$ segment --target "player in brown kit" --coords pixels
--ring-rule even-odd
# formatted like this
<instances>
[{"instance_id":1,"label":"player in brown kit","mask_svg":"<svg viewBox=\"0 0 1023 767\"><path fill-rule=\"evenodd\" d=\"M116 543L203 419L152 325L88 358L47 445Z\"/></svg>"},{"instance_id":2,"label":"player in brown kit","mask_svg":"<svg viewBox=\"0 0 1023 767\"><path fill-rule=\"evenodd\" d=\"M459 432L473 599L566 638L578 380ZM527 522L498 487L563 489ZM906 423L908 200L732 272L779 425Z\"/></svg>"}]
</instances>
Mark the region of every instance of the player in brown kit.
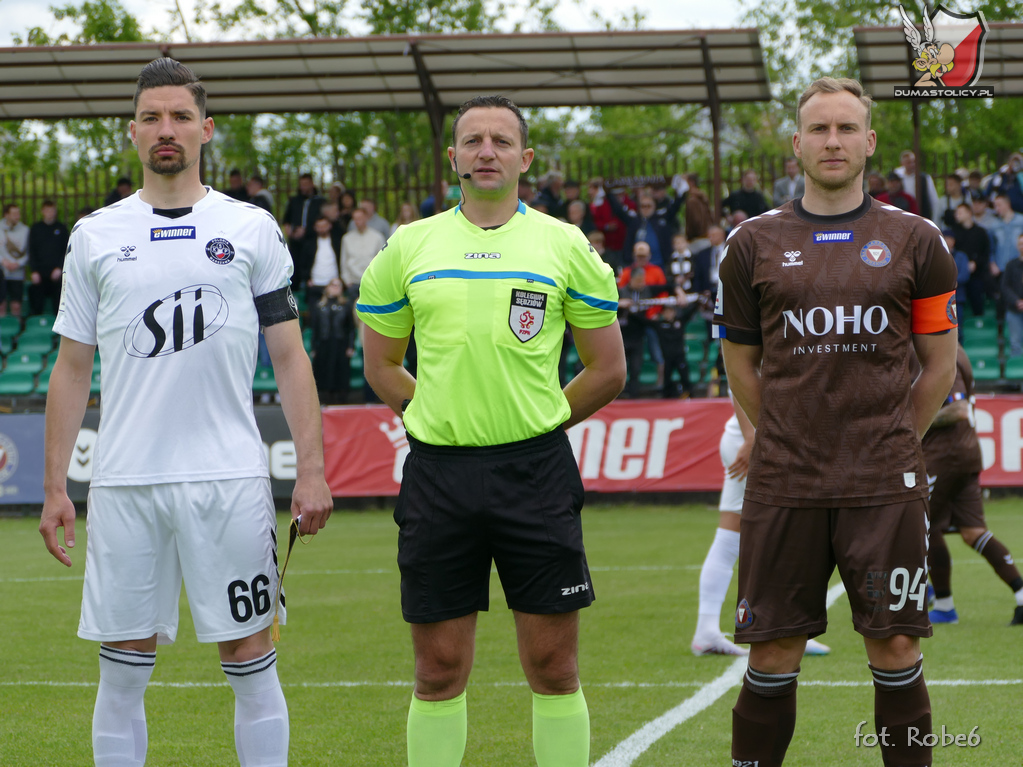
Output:
<instances>
[{"instance_id":1,"label":"player in brown kit","mask_svg":"<svg viewBox=\"0 0 1023 767\"><path fill-rule=\"evenodd\" d=\"M806 640L826 631L828 580L837 566L848 594L855 628L863 636L875 689L875 720L885 765L920 767L931 764L931 749L909 738L930 733L930 704L922 673L919 637L931 635L926 602L927 483L920 440L951 388L956 368L955 264L936 226L926 220L875 200L863 193L863 170L877 140L870 126L870 99L856 81L825 78L815 81L799 98L793 147L805 170L806 196L744 222L730 234L721 263L715 321L733 394L757 430L742 511L735 641L751 643L749 664L733 714L732 765L781 766L795 725L797 675ZM906 361L914 349L922 367L913 380Z\"/></svg>"},{"instance_id":2,"label":"player in brown kit","mask_svg":"<svg viewBox=\"0 0 1023 767\"><path fill-rule=\"evenodd\" d=\"M1008 548L986 527L979 476L982 466L982 455L973 417L974 383L971 365L965 351L959 346L955 382L945 404L934 419L923 441L930 494L930 543L928 558L931 579L935 589L935 603L929 615L932 623L959 623L952 596L951 580L952 562L943 536L953 527L957 529L964 542L978 551L1014 593L1016 605L1010 625L1023 625L1023 580Z\"/></svg>"}]
</instances>

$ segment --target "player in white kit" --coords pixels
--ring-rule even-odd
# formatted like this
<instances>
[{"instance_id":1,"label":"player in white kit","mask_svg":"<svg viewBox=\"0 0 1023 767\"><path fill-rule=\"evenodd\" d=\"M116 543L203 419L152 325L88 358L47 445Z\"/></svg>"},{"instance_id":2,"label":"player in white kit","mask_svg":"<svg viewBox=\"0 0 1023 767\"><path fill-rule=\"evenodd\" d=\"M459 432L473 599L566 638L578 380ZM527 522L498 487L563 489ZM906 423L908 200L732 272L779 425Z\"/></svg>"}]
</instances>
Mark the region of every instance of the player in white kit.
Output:
<instances>
[{"instance_id":1,"label":"player in white kit","mask_svg":"<svg viewBox=\"0 0 1023 767\"><path fill-rule=\"evenodd\" d=\"M88 398L95 348L102 360L102 415L95 452L87 522L88 541L79 636L100 642L100 679L93 719L93 750L96 767L140 767L146 760L147 736L143 697L154 667L156 646L176 639L180 587L184 580L199 641L218 643L221 665L236 695L235 742L241 767L285 767L290 729L270 634L277 583L275 512L265 456L254 416L252 390L259 327L263 327L297 455L297 477L291 506L303 533L316 533L329 517L333 503L323 475L321 422L310 364L302 345L297 309L290 292L291 259L274 218L257 207L235 201L200 184L198 163L201 146L212 138L213 120L205 116L205 91L189 68L165 57L146 66L139 77L131 135L143 164L143 187L138 193L81 220L73 231L65 267L62 300L54 330L63 337L49 388L46 417L45 500L40 528L48 550L67 567L72 564L56 533L63 526L65 546L74 547L74 507L66 493L66 475Z\"/></svg>"},{"instance_id":2,"label":"player in white kit","mask_svg":"<svg viewBox=\"0 0 1023 767\"><path fill-rule=\"evenodd\" d=\"M701 568L698 619L691 646L694 655L748 655L748 650L731 642L720 629L720 615L739 553L740 521L750 457L756 431L741 409L733 401L734 413L726 423L720 442L720 455L725 471L724 482L719 502L719 523L714 540ZM831 648L816 640L808 639L804 655L827 655Z\"/></svg>"}]
</instances>

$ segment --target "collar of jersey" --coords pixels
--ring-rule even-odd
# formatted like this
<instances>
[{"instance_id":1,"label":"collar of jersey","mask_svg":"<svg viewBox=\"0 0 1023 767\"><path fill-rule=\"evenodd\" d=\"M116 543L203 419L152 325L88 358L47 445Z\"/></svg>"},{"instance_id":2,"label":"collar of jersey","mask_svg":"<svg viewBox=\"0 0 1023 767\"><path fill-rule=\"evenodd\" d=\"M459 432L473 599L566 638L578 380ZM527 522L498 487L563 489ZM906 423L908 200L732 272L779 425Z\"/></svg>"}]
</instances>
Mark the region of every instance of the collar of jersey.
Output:
<instances>
[{"instance_id":1,"label":"collar of jersey","mask_svg":"<svg viewBox=\"0 0 1023 767\"><path fill-rule=\"evenodd\" d=\"M816 225L825 226L847 224L862 218L872 208L873 198L864 192L864 198L860 205L850 211L838 215L824 216L812 214L805 210L800 197L793 202L793 210L799 218Z\"/></svg>"},{"instance_id":2,"label":"collar of jersey","mask_svg":"<svg viewBox=\"0 0 1023 767\"><path fill-rule=\"evenodd\" d=\"M458 216L465 224L473 229L477 233L490 234L504 232L515 226L519 220L517 214L526 215L527 206L520 198L516 212L509 221L497 228L483 228L471 223L461 212L461 203L458 204L454 210L454 215Z\"/></svg>"},{"instance_id":3,"label":"collar of jersey","mask_svg":"<svg viewBox=\"0 0 1023 767\"><path fill-rule=\"evenodd\" d=\"M202 210L210 201L213 196L214 189L207 185L203 185L207 192L205 196L192 205L192 211L181 218L185 218L190 215ZM154 213L154 206L142 201L140 195L141 190L138 190L129 198L135 206L140 208L150 215L160 215Z\"/></svg>"}]
</instances>

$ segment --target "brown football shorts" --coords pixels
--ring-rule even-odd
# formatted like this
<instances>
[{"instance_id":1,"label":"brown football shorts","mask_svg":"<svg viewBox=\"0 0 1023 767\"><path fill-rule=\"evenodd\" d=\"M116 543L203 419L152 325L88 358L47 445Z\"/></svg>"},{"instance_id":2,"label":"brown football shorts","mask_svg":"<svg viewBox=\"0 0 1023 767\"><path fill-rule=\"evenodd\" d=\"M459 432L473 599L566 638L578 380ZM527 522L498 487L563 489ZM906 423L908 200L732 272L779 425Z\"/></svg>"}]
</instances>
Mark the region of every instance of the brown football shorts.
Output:
<instances>
[{"instance_id":1,"label":"brown football shorts","mask_svg":"<svg viewBox=\"0 0 1023 767\"><path fill-rule=\"evenodd\" d=\"M961 530L965 528L986 528L983 507L982 492L979 480L979 473L959 473L947 472L937 474L931 493L930 509L932 533L945 533L952 527Z\"/></svg>"},{"instance_id":2,"label":"brown football shorts","mask_svg":"<svg viewBox=\"0 0 1023 767\"><path fill-rule=\"evenodd\" d=\"M826 597L831 576L837 566L848 595L855 630L865 637L880 639L899 634L925 637L931 635L926 596L926 562L928 529L926 500L918 500L882 506L857 508L791 508L768 506L746 499L742 510L735 641L754 642L803 635L815 637L827 629Z\"/></svg>"}]
</instances>

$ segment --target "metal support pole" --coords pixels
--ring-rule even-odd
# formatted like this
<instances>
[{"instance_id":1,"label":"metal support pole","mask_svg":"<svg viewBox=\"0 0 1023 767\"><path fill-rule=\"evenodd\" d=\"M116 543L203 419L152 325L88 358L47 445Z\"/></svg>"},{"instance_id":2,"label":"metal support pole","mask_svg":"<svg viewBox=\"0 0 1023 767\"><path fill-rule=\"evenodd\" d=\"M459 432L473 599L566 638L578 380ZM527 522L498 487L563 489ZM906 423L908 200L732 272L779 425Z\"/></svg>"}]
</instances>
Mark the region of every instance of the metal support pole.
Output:
<instances>
[{"instance_id":1,"label":"metal support pole","mask_svg":"<svg viewBox=\"0 0 1023 767\"><path fill-rule=\"evenodd\" d=\"M713 173L711 198L715 223L721 219L721 167L720 144L720 128L721 124L720 103L716 79L710 56L709 48L705 35L700 41L708 95L708 104L710 111L712 131Z\"/></svg>"},{"instance_id":2,"label":"metal support pole","mask_svg":"<svg viewBox=\"0 0 1023 767\"><path fill-rule=\"evenodd\" d=\"M410 41L406 49L406 55L411 55L414 61L424 99L424 104L431 126L431 131L434 177L433 181L434 209L436 214L444 209L444 197L441 184L446 167L446 155L443 144L444 122L445 110L416 43Z\"/></svg>"}]
</instances>

